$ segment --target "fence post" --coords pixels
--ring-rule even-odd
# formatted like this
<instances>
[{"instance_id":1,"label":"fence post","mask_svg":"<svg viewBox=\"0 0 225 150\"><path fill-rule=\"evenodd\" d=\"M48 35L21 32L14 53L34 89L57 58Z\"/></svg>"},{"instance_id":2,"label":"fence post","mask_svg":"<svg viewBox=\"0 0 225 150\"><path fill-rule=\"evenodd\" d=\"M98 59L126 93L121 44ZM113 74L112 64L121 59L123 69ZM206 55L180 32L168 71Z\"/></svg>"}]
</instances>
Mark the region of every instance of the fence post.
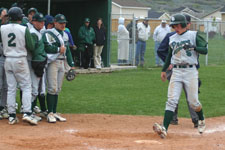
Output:
<instances>
[{"instance_id":1,"label":"fence post","mask_svg":"<svg viewBox=\"0 0 225 150\"><path fill-rule=\"evenodd\" d=\"M206 38L207 44L209 40L209 21L207 21L207 28L206 32L207 30ZM205 58L205 65L208 66L208 52ZM207 45L207 50L208 48L208 43Z\"/></svg>"},{"instance_id":2,"label":"fence post","mask_svg":"<svg viewBox=\"0 0 225 150\"><path fill-rule=\"evenodd\" d=\"M132 30L132 36L133 34L132 39L132 51L133 49L132 54L132 58L131 56L132 60L132 64L134 67L135 63L135 44L136 40L135 42L136 36L136 20L134 14L133 15Z\"/></svg>"}]
</instances>

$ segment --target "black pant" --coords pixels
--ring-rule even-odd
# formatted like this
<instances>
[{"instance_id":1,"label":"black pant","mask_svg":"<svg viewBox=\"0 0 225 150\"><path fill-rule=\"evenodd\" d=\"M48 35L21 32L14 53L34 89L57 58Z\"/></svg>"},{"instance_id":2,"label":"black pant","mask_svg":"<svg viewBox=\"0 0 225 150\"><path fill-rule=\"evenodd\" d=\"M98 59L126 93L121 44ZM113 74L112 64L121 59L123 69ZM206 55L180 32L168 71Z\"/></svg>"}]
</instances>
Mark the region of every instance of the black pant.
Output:
<instances>
[{"instance_id":1,"label":"black pant","mask_svg":"<svg viewBox=\"0 0 225 150\"><path fill-rule=\"evenodd\" d=\"M94 68L92 67L94 67L93 60L93 45L87 44L85 46L85 50L81 52L81 66L85 69L89 68L90 67Z\"/></svg>"}]
</instances>

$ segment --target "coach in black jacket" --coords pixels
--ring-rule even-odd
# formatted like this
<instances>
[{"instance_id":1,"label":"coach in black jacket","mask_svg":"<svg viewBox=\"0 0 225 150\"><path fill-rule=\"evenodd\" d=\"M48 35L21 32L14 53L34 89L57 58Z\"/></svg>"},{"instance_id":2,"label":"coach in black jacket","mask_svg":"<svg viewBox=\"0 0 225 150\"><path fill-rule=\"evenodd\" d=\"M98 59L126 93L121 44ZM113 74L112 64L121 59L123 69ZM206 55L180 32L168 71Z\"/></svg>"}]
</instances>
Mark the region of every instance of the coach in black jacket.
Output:
<instances>
[{"instance_id":1,"label":"coach in black jacket","mask_svg":"<svg viewBox=\"0 0 225 150\"><path fill-rule=\"evenodd\" d=\"M102 50L104 46L104 43L106 39L106 33L105 26L104 28L103 22L101 18L100 17L97 21L97 23L95 27L94 28L95 33L96 37L95 41L93 42L95 43L94 46L94 64L97 69L101 69L101 56Z\"/></svg>"}]
</instances>

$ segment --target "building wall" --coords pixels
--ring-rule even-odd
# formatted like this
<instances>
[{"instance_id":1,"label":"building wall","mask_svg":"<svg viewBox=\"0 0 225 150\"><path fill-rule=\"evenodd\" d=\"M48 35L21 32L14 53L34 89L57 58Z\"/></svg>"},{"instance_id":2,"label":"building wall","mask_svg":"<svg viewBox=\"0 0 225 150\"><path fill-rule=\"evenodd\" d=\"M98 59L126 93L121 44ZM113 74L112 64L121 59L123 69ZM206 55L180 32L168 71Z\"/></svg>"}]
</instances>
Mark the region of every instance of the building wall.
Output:
<instances>
[{"instance_id":1,"label":"building wall","mask_svg":"<svg viewBox=\"0 0 225 150\"><path fill-rule=\"evenodd\" d=\"M112 5L112 14L120 14L120 8L117 6L113 4Z\"/></svg>"},{"instance_id":2,"label":"building wall","mask_svg":"<svg viewBox=\"0 0 225 150\"><path fill-rule=\"evenodd\" d=\"M222 12L219 11L215 12L203 18L203 20L211 20L215 17L216 18L221 18L221 13Z\"/></svg>"},{"instance_id":3,"label":"building wall","mask_svg":"<svg viewBox=\"0 0 225 150\"><path fill-rule=\"evenodd\" d=\"M164 13L159 19L164 20L170 20L170 16L168 16L168 15Z\"/></svg>"},{"instance_id":4,"label":"building wall","mask_svg":"<svg viewBox=\"0 0 225 150\"><path fill-rule=\"evenodd\" d=\"M119 19L117 18L122 17L126 19L133 19L133 13L135 17L147 17L148 15L148 9L144 9L132 8L121 8L113 4L112 5L112 19ZM122 15L117 15L120 14Z\"/></svg>"}]
</instances>

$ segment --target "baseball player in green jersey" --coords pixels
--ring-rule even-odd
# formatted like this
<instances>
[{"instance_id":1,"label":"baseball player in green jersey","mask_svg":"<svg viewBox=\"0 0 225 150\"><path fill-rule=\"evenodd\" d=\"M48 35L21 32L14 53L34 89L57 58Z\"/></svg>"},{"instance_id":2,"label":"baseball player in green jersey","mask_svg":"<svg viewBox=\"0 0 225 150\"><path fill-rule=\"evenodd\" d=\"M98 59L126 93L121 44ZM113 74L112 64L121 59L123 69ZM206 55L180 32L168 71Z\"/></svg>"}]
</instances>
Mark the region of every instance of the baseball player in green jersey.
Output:
<instances>
[{"instance_id":1,"label":"baseball player in green jersey","mask_svg":"<svg viewBox=\"0 0 225 150\"><path fill-rule=\"evenodd\" d=\"M14 124L18 122L16 115L16 88L19 83L20 88L23 92L22 100L23 104L23 108L24 112L22 120L34 125L37 125L37 121L32 117L31 106L31 80L29 68L27 60L27 51L34 51L34 43L30 33L28 29L20 24L22 20L23 16L22 10L18 7L11 7L8 13L10 19L10 23L5 25L1 25L1 38L3 45L3 52L6 57L4 65L7 79L8 90L7 95L7 101L9 116L9 124Z\"/></svg>"},{"instance_id":2,"label":"baseball player in green jersey","mask_svg":"<svg viewBox=\"0 0 225 150\"><path fill-rule=\"evenodd\" d=\"M36 105L36 99L38 95L39 92L38 92L40 81L44 73L44 69L47 62L47 55L44 49L44 45L41 32L40 32L44 25L44 21L45 19L42 13L37 13L33 16L32 20L33 28L30 29L30 31L35 43L35 51L34 49L33 53L28 53L28 62L30 69L31 78L32 82L32 110L34 110L34 108ZM38 121L42 120L41 119L41 117L36 116L34 112L33 117ZM40 105L45 105L45 99L40 99Z\"/></svg>"},{"instance_id":3,"label":"baseball player in green jersey","mask_svg":"<svg viewBox=\"0 0 225 150\"><path fill-rule=\"evenodd\" d=\"M57 111L58 95L61 90L65 72L65 63L67 62L72 69L74 69L74 64L71 53L69 47L68 40L69 40L68 36L64 31L67 22L65 16L61 14L59 14L55 16L54 20L55 28L46 30L46 31L43 36L43 40L45 45L45 50L47 53L48 58L47 77L47 81L48 85L47 89L47 102L48 112L47 121L50 123L55 123L56 121L57 120L62 121L66 121L66 118L63 118Z\"/></svg>"},{"instance_id":4,"label":"baseball player in green jersey","mask_svg":"<svg viewBox=\"0 0 225 150\"><path fill-rule=\"evenodd\" d=\"M206 126L201 103L198 98L198 70L195 68L198 63L197 59L199 54L207 54L208 51L207 46L207 42L199 35L197 31L191 31L187 29L187 21L185 16L181 14L177 14L172 16L170 26L177 32L169 38L169 53L167 57L162 71L161 76L162 81L166 81L166 71L170 64L174 65L173 66L173 70L169 85L168 92L168 98L167 102L164 116L163 125L156 123L153 125L153 129L161 138L165 138L167 135L168 128L171 121L173 117L174 112L179 100L180 95L183 88L187 91L187 99L190 105L195 111L199 117L198 126L198 130L200 134L204 132Z\"/></svg>"}]
</instances>

